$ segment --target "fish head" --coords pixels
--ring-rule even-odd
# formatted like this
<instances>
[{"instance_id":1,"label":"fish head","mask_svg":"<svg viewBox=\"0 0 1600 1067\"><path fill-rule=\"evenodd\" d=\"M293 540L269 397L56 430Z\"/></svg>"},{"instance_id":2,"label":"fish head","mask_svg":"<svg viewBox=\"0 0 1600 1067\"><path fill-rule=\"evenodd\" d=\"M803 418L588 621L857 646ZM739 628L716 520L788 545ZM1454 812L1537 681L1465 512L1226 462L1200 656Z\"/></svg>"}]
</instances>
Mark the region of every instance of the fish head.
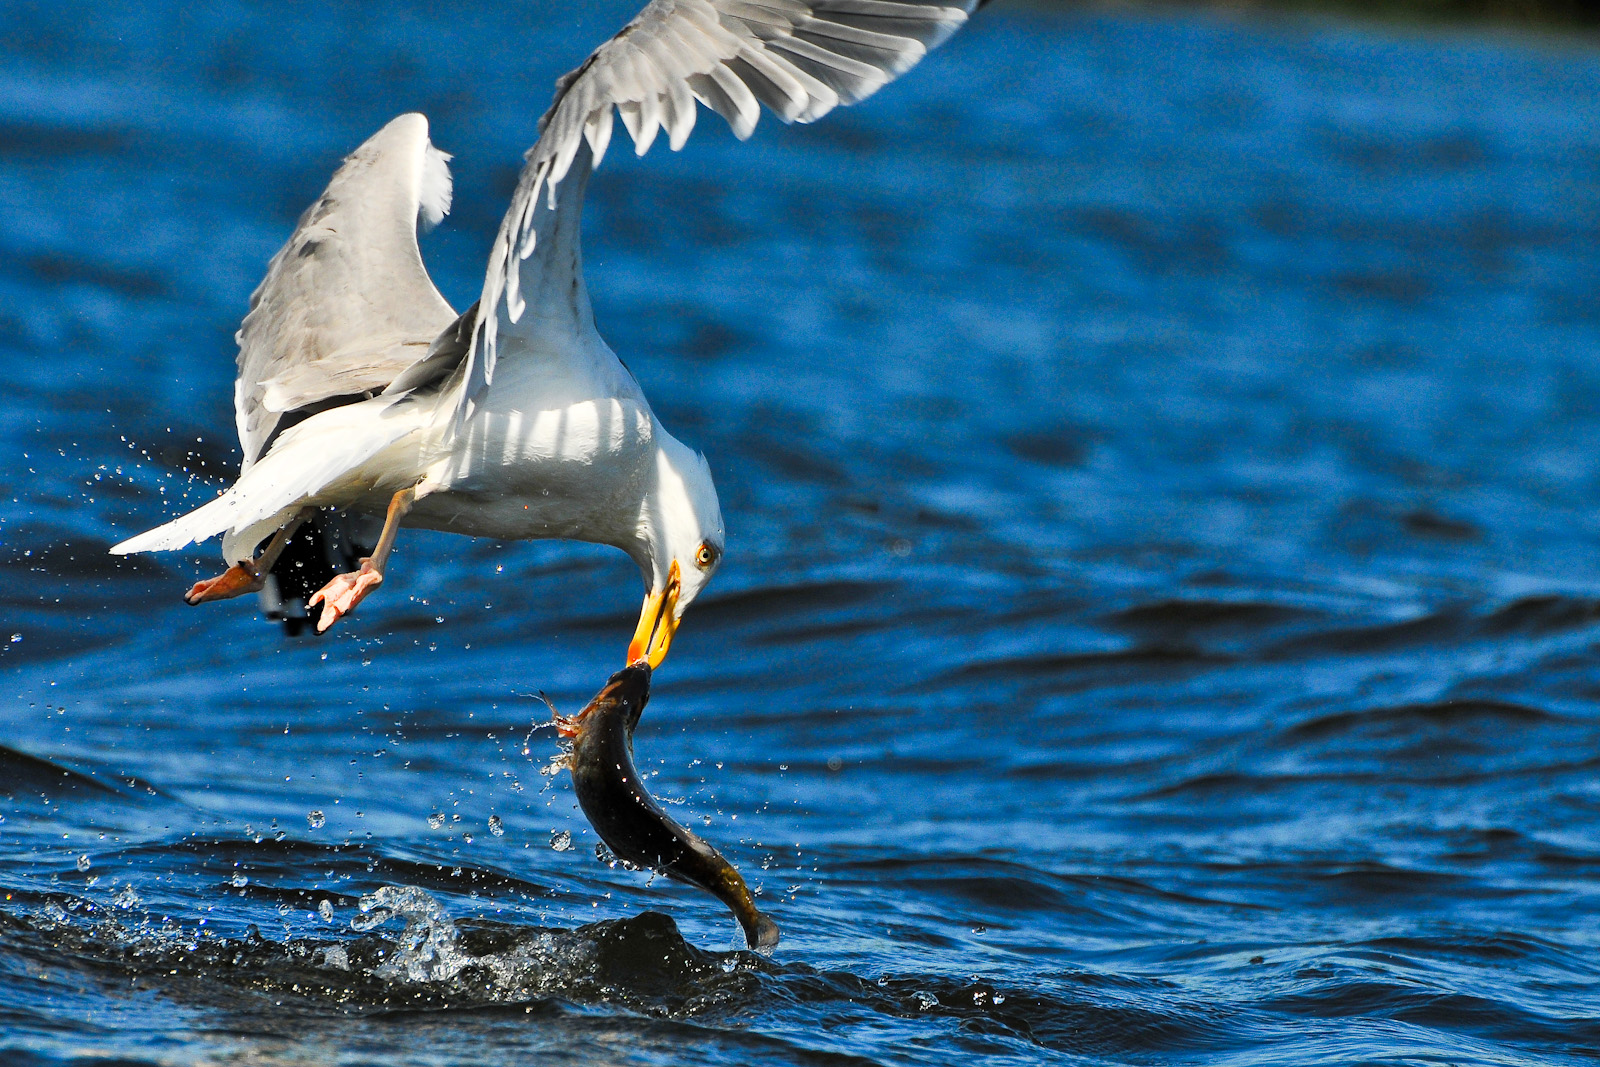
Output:
<instances>
[{"instance_id":1,"label":"fish head","mask_svg":"<svg viewBox=\"0 0 1600 1067\"><path fill-rule=\"evenodd\" d=\"M581 715L586 719L591 712L616 713L623 716L630 737L649 699L652 669L647 662L640 661L615 672L596 695Z\"/></svg>"}]
</instances>

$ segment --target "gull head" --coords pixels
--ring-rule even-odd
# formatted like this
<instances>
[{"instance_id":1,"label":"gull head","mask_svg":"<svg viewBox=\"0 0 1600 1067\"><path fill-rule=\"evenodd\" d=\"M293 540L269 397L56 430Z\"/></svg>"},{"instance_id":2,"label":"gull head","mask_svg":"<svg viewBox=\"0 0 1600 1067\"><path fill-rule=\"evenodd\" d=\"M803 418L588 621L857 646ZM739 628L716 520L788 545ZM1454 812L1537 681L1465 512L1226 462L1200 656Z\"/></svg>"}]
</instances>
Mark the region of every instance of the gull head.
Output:
<instances>
[{"instance_id":1,"label":"gull head","mask_svg":"<svg viewBox=\"0 0 1600 1067\"><path fill-rule=\"evenodd\" d=\"M654 483L644 499L640 515L636 556L647 588L638 625L627 652L628 664L646 662L654 670L664 659L683 613L717 571L724 553L725 532L717 494L706 459L667 434L660 431Z\"/></svg>"}]
</instances>

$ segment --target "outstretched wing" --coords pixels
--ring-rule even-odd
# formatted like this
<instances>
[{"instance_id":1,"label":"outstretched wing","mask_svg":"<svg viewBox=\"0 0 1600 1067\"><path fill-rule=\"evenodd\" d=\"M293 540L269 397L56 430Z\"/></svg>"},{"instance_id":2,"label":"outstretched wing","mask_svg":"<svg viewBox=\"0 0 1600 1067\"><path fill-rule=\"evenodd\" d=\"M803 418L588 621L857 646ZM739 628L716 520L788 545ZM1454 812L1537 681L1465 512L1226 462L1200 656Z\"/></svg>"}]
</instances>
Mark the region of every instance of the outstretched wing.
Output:
<instances>
[{"instance_id":1,"label":"outstretched wing","mask_svg":"<svg viewBox=\"0 0 1600 1067\"><path fill-rule=\"evenodd\" d=\"M558 83L556 98L544 117L490 257L460 410L464 418L493 378L502 343L514 337L529 350L557 354L579 350L594 328L582 276L579 225L584 184L606 153L618 114L642 156L664 129L674 151L684 145L696 120L696 100L724 117L741 140L752 134L763 103L784 122L812 122L837 106L859 102L907 70L960 27L984 0L652 0L637 17Z\"/></svg>"},{"instance_id":2,"label":"outstretched wing","mask_svg":"<svg viewBox=\"0 0 1600 1067\"><path fill-rule=\"evenodd\" d=\"M432 342L456 317L427 275L417 243L417 227L432 227L450 210L451 180L445 155L429 143L427 120L418 113L397 117L347 157L322 195L306 210L286 245L273 258L237 335L239 350L235 398L236 420L247 469L257 461L284 414L334 398L382 390L406 368L424 356Z\"/></svg>"}]
</instances>

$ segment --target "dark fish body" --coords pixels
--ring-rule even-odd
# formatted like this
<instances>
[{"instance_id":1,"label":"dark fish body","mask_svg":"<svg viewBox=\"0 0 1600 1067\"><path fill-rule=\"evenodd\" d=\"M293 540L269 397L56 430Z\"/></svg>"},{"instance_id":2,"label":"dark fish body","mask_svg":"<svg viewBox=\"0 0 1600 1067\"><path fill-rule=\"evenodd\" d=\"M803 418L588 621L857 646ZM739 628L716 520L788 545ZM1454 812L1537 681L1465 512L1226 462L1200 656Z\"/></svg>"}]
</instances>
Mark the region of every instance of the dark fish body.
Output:
<instances>
[{"instance_id":1,"label":"dark fish body","mask_svg":"<svg viewBox=\"0 0 1600 1067\"><path fill-rule=\"evenodd\" d=\"M735 913L751 948L769 952L779 941L778 925L756 908L750 891L740 874L714 847L670 818L647 792L632 760L632 736L649 695L651 669L640 663L617 672L577 717L566 722L562 729L575 737L570 767L579 804L603 842L619 858L698 887L718 897Z\"/></svg>"}]
</instances>

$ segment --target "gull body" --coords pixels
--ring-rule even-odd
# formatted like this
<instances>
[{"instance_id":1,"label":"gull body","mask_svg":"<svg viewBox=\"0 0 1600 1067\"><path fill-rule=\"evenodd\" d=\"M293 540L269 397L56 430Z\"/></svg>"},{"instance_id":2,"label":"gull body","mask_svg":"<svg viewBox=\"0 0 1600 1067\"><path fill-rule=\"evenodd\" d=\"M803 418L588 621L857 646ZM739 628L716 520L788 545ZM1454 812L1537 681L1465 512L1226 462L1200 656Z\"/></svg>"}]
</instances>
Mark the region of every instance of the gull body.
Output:
<instances>
[{"instance_id":1,"label":"gull body","mask_svg":"<svg viewBox=\"0 0 1600 1067\"><path fill-rule=\"evenodd\" d=\"M642 156L664 130L674 151L690 136L698 102L723 116L741 139L750 136L763 104L785 121L808 122L877 91L952 33L983 0L656 0L559 83L489 257L481 298L459 316L438 292L422 264L416 232L437 223L450 209L449 157L432 146L425 117L409 113L393 120L350 155L271 263L240 330L235 414L245 458L238 481L215 501L112 548L117 553L179 548L221 533L227 572L190 590L191 604L261 588L300 526L328 508L386 516L379 542L357 572L337 575L312 597L324 630L377 586L401 525L504 539L570 538L621 548L638 564L648 591L627 659L659 666L681 616L721 563L726 533L708 464L661 426L638 383L596 331L582 270L581 211L587 181L607 150L618 115Z\"/></svg>"}]
</instances>

